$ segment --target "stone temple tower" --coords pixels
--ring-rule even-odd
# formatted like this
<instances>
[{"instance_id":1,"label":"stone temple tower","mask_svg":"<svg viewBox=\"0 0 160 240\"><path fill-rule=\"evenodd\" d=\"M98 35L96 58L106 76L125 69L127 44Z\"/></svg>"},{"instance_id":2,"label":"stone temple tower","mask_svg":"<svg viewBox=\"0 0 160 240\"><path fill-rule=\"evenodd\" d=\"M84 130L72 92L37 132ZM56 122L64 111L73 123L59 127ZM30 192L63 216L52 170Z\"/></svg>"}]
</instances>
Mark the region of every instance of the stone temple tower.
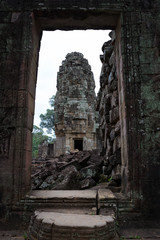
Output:
<instances>
[{"instance_id":1,"label":"stone temple tower","mask_svg":"<svg viewBox=\"0 0 160 240\"><path fill-rule=\"evenodd\" d=\"M95 100L96 102L95 89L95 84L93 74L90 66L87 60L83 56L83 54L77 52L73 52L68 54L59 69L57 76L57 91L55 99L55 132L56 136L55 153L56 157L61 154L67 153L76 149L81 150L91 150L97 148L96 133L97 124L96 123Z\"/></svg>"}]
</instances>

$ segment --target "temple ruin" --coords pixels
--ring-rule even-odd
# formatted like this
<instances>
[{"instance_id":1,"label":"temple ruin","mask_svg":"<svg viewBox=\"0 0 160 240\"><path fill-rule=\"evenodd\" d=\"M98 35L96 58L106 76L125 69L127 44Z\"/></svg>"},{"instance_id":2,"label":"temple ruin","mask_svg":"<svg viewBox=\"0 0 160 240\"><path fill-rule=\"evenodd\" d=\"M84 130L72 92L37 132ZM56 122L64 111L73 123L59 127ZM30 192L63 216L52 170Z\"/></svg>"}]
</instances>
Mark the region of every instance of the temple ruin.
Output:
<instances>
[{"instance_id":1,"label":"temple ruin","mask_svg":"<svg viewBox=\"0 0 160 240\"><path fill-rule=\"evenodd\" d=\"M83 57L82 53L74 52L68 54L60 67L59 71L57 75L57 91L55 99L55 132L56 136L55 151L55 155L65 154L77 149L82 151L83 150L91 150L97 148L96 130L98 127L98 123L96 123L96 115L95 106L96 102L95 89L95 84L93 74L87 60Z\"/></svg>"},{"instance_id":2,"label":"temple ruin","mask_svg":"<svg viewBox=\"0 0 160 240\"><path fill-rule=\"evenodd\" d=\"M114 239L116 235L115 220L126 219L128 223L131 219L138 220L145 217L155 219L159 217L160 207L159 201L160 197L159 187L160 183L160 141L160 120L159 88L160 74L160 5L159 0L68 0L21 0L1 0L0 6L0 134L0 219L18 219L27 221L32 216L30 227L30 239L37 239L41 235L43 239L66 239L66 233L69 239L76 239L78 234L81 238ZM31 191L32 132L35 102L35 94L40 43L43 30L53 31L58 29L62 30L111 29L115 30L114 53L108 53L110 46L106 43L102 58L105 73L101 75L101 88L98 108L100 112L100 125L103 148L101 155L105 157L104 171L119 172L116 168L120 167L121 185L121 194L114 194L106 189L79 192ZM54 211L61 208L71 209L70 214ZM115 53L115 68L112 64L112 58ZM114 161L117 153L119 158L121 163ZM85 207L90 210L84 212L79 212ZM58 222L57 218L66 220L66 222ZM108 80L104 78L106 74L110 76ZM77 210L76 215L72 214L73 210ZM111 124L108 130L106 123ZM48 207L52 212L48 215ZM37 208L45 209L41 212ZM110 66L107 71L108 61ZM86 216L86 212L91 214ZM109 217L105 216L109 212ZM86 225L89 221L91 225Z\"/></svg>"}]
</instances>

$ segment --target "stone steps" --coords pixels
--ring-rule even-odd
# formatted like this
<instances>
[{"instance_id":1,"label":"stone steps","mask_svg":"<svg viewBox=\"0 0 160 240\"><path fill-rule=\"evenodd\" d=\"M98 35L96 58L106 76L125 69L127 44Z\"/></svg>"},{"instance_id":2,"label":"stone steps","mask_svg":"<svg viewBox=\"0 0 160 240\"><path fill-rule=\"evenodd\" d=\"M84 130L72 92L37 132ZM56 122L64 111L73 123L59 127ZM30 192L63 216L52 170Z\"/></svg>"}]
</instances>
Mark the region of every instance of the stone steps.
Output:
<instances>
[{"instance_id":1,"label":"stone steps","mask_svg":"<svg viewBox=\"0 0 160 240\"><path fill-rule=\"evenodd\" d=\"M83 212L97 212L97 191L95 190L84 190L80 191L76 190L72 191L68 190L62 191L64 190L34 190L29 193L24 200L21 201L22 206L25 206L25 216L29 215L35 211L37 209L51 208L54 209L71 209L79 211L80 209L80 213Z\"/></svg>"},{"instance_id":2,"label":"stone steps","mask_svg":"<svg viewBox=\"0 0 160 240\"><path fill-rule=\"evenodd\" d=\"M75 214L51 212L37 210L32 217L29 229L29 239L32 240L38 239L39 240L83 240L92 240L90 239L101 240L116 239L116 235L115 222L112 216L107 216L97 215Z\"/></svg>"},{"instance_id":3,"label":"stone steps","mask_svg":"<svg viewBox=\"0 0 160 240\"><path fill-rule=\"evenodd\" d=\"M34 207L38 208L50 208L48 207L55 208L66 208L70 207L75 208L89 208L91 209L96 207L96 208L113 206L116 207L117 201L116 197L115 196L110 189L99 189L97 190L36 190L32 191L26 195L26 198L21 201L21 204L25 204L26 209L28 205L30 208L31 206L34 210Z\"/></svg>"},{"instance_id":4,"label":"stone steps","mask_svg":"<svg viewBox=\"0 0 160 240\"><path fill-rule=\"evenodd\" d=\"M116 233L115 219L116 213L116 200L115 196L111 191L107 189L101 190L65 191L33 191L26 196L25 203L33 206L34 205L37 209L31 219L29 229L29 240L34 240L92 240L115 239ZM97 215L100 213L102 215Z\"/></svg>"}]
</instances>

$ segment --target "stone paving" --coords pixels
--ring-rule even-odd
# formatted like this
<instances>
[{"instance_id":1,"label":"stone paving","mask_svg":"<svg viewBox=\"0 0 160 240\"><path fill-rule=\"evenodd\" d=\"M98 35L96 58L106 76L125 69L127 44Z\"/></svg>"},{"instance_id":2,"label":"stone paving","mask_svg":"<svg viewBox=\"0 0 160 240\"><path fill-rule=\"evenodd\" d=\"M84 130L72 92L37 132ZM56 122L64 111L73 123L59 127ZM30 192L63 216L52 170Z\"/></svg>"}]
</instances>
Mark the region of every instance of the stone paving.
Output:
<instances>
[{"instance_id":1,"label":"stone paving","mask_svg":"<svg viewBox=\"0 0 160 240\"><path fill-rule=\"evenodd\" d=\"M115 196L109 189L100 190L70 191L31 191L26 197L28 201L35 201L37 206L42 200L46 201L47 207L50 202L58 205L61 209L55 208L46 208L36 211L32 218L30 225L30 233L38 232L37 236L29 236L28 226L21 226L21 223L17 223L14 226L14 222L7 224L0 222L0 240L35 240L39 239L39 232L41 236L40 240L46 240L50 239L59 240L69 240L74 239L89 240L93 239L98 240L105 240L109 239L115 240L127 240L131 239L152 240L160 240L160 225L158 221L136 221L132 222L128 221L120 222L120 227L117 236L115 230L116 222L114 221L115 215L111 213L104 214L104 211L99 211L103 215L98 215L96 208L102 209L106 207L106 199L114 204ZM66 208L65 203L69 204L73 208ZM84 203L87 203L87 208L82 208ZM108 235L108 234L108 229L112 235L110 239Z\"/></svg>"},{"instance_id":2,"label":"stone paving","mask_svg":"<svg viewBox=\"0 0 160 240\"><path fill-rule=\"evenodd\" d=\"M130 228L132 227L125 229L121 229L120 232L120 240L138 239L143 240L160 240L160 228L156 227L157 228ZM26 231L14 230L12 231L0 231L0 240L28 240L27 238ZM26 235L26 239L25 237Z\"/></svg>"}]
</instances>

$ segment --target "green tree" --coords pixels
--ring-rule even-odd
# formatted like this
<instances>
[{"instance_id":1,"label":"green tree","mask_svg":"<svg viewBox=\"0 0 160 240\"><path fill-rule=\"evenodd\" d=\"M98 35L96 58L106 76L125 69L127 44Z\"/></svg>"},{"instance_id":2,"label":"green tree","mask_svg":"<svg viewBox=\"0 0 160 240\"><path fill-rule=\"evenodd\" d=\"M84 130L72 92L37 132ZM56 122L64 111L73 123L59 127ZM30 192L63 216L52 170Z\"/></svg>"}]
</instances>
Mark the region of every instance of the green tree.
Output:
<instances>
[{"instance_id":1,"label":"green tree","mask_svg":"<svg viewBox=\"0 0 160 240\"><path fill-rule=\"evenodd\" d=\"M51 143L53 142L53 138L49 137L50 136L45 135L43 129L40 128L35 125L33 126L32 137L32 157L34 158L38 157L38 151L39 145L43 143L45 141L49 142L47 143Z\"/></svg>"},{"instance_id":2,"label":"green tree","mask_svg":"<svg viewBox=\"0 0 160 240\"><path fill-rule=\"evenodd\" d=\"M55 97L55 95L53 95L49 100L49 102L52 108L54 109Z\"/></svg>"},{"instance_id":3,"label":"green tree","mask_svg":"<svg viewBox=\"0 0 160 240\"><path fill-rule=\"evenodd\" d=\"M40 123L40 127L43 128L47 129L47 133L50 134L52 134L54 130L54 106L55 96L53 95L49 100L49 101L51 108L52 109L47 109L45 114L41 114L40 117L41 121Z\"/></svg>"}]
</instances>

